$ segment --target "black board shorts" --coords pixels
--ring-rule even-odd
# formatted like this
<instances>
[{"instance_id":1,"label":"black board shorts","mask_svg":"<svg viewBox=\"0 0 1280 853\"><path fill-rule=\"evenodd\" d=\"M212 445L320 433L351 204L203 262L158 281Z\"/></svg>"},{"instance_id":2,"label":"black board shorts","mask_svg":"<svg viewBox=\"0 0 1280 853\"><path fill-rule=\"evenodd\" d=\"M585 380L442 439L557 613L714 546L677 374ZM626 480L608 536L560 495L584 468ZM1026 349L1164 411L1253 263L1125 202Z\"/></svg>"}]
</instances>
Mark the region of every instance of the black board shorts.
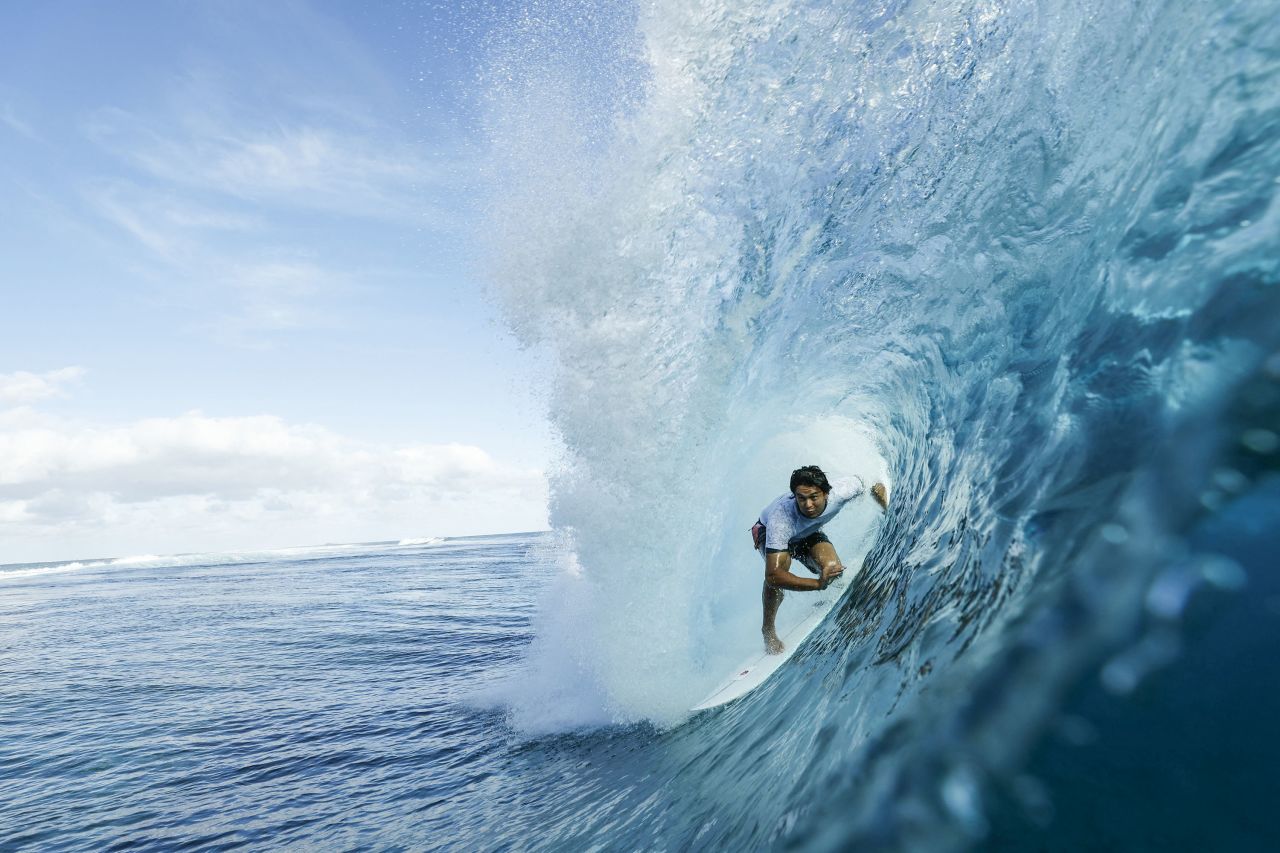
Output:
<instances>
[{"instance_id":1,"label":"black board shorts","mask_svg":"<svg viewBox=\"0 0 1280 853\"><path fill-rule=\"evenodd\" d=\"M820 530L800 539L793 540L788 543L788 552L793 560L797 560L813 573L817 575L821 575L821 566L816 561L811 551L814 545L823 542L831 542L825 533ZM766 527L758 521L751 529L754 548L764 555L771 552L776 553L778 549L768 549L764 548Z\"/></svg>"}]
</instances>

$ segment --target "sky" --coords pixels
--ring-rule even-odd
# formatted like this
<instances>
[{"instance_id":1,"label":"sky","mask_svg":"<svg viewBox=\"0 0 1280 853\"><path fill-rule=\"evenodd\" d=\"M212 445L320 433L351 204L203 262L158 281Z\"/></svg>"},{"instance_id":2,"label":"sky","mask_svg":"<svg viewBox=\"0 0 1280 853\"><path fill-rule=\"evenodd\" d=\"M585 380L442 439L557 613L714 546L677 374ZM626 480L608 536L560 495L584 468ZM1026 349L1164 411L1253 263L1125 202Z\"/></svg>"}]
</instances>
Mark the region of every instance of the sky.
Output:
<instances>
[{"instance_id":1,"label":"sky","mask_svg":"<svg viewBox=\"0 0 1280 853\"><path fill-rule=\"evenodd\" d=\"M485 294L480 243L483 153L474 83L489 28L516 12L502 3L139 1L130 3L64 2L10 4L0 37L0 563L229 550L545 529L547 521L545 473L556 453L540 390L544 384L538 358L514 345Z\"/></svg>"}]
</instances>

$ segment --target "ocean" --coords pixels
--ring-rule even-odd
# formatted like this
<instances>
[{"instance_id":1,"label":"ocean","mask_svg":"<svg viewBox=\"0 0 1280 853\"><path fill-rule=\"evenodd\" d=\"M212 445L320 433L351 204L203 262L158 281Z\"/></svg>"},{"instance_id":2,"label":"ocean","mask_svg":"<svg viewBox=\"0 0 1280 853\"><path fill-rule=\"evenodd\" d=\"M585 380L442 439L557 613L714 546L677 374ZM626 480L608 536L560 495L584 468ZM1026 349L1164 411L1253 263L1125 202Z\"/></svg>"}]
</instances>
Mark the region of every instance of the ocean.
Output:
<instances>
[{"instance_id":1,"label":"ocean","mask_svg":"<svg viewBox=\"0 0 1280 853\"><path fill-rule=\"evenodd\" d=\"M1280 620L1280 94L1280 19L1272 2L661 2L637 6L568 0L534 3L491 38L476 93L483 112L484 267L505 322L548 366L547 407L563 453L550 475L552 533L0 568L0 849L41 850L286 848L404 850L1272 850L1279 844L1276 651ZM694 716L687 711L759 643L760 568L747 529L802 464L888 483L889 513L855 505L827 529L855 576L847 596L774 678L741 701ZM795 618L804 594L793 593L779 618Z\"/></svg>"},{"instance_id":2,"label":"ocean","mask_svg":"<svg viewBox=\"0 0 1280 853\"><path fill-rule=\"evenodd\" d=\"M514 669L530 639L530 607L553 567L545 556L547 534L290 549L286 551L0 567L0 850L432 849L467 846L457 828L475 823L482 810L461 821L458 807L505 777L508 761L519 761L519 740L508 731L501 712L467 704L465 698Z\"/></svg>"}]
</instances>

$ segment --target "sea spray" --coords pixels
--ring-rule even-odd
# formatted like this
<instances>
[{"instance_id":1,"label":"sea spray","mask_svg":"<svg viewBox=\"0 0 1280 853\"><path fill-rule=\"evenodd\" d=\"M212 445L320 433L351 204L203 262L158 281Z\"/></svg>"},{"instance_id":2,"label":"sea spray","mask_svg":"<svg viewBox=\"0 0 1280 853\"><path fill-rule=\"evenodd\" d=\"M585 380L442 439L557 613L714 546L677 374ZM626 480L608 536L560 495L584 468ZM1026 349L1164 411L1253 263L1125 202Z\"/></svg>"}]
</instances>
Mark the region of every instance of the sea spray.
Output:
<instances>
[{"instance_id":1,"label":"sea spray","mask_svg":"<svg viewBox=\"0 0 1280 853\"><path fill-rule=\"evenodd\" d=\"M652 720L669 724L716 668L715 645L750 632L760 575L741 531L794 466L840 457L839 448L866 438L869 452L849 461L891 478L895 498L853 591L812 645L771 687L722 715L689 723L717 754L717 772L788 783L787 795L757 809L754 827L711 830L706 843L777 843L783 839L835 847L855 839L940 848L982 836L983 790L1016 767L1023 749L1049 721L1063 690L1135 639L1149 595L1200 510L1224 505L1218 479L1245 493L1258 481L1217 459L1237 444L1262 457L1273 414L1237 416L1278 340L1280 87L1275 85L1280 34L1269 4L1177 5L968 2L837 6L800 2L642 4L636 14L573 4L617 60L581 67L539 28L515 28L495 64L513 84L495 86L493 220L495 290L514 329L554 358L551 413L566 450L553 484L553 524L564 532L588 593L578 600L580 687L604 708L579 722ZM813 722L822 736L790 743L791 755L748 748L780 713ZM545 86L567 68L590 77L606 65L605 86ZM813 425L833 425L844 441L809 438Z\"/></svg>"}]
</instances>

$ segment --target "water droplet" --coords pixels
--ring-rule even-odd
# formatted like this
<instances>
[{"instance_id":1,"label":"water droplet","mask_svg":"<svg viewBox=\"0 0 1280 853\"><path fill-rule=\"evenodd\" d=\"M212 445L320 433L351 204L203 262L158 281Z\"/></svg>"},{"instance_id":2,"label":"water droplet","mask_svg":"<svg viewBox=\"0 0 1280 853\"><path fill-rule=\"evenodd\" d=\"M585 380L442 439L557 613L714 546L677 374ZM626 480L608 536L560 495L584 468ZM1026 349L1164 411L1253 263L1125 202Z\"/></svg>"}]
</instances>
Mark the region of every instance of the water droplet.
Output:
<instances>
[{"instance_id":1,"label":"water droplet","mask_svg":"<svg viewBox=\"0 0 1280 853\"><path fill-rule=\"evenodd\" d=\"M1206 581L1221 589L1236 590L1243 588L1247 582L1247 575L1244 569L1235 561L1224 556L1216 555L1203 558L1200 564L1200 573Z\"/></svg>"},{"instance_id":2,"label":"water droplet","mask_svg":"<svg viewBox=\"0 0 1280 853\"><path fill-rule=\"evenodd\" d=\"M1100 675L1104 687L1114 693L1122 695L1131 693L1150 672L1171 662L1179 654L1180 640L1176 631L1167 625L1153 629L1136 644L1115 657L1104 666Z\"/></svg>"},{"instance_id":3,"label":"water droplet","mask_svg":"<svg viewBox=\"0 0 1280 853\"><path fill-rule=\"evenodd\" d=\"M1238 471L1230 468L1218 468L1213 475L1213 481L1215 485L1224 491L1235 494L1244 491L1249 485L1248 479Z\"/></svg>"},{"instance_id":4,"label":"water droplet","mask_svg":"<svg viewBox=\"0 0 1280 853\"><path fill-rule=\"evenodd\" d=\"M1132 692L1140 680L1141 674L1132 662L1123 658L1118 658L1108 663L1102 670L1101 679L1105 688L1114 693L1123 695Z\"/></svg>"},{"instance_id":5,"label":"water droplet","mask_svg":"<svg viewBox=\"0 0 1280 853\"><path fill-rule=\"evenodd\" d=\"M1129 538L1129 534L1126 528L1119 524L1111 523L1103 526L1100 531L1100 534L1105 541L1114 545L1121 545L1127 542Z\"/></svg>"},{"instance_id":6,"label":"water droplet","mask_svg":"<svg viewBox=\"0 0 1280 853\"><path fill-rule=\"evenodd\" d=\"M977 783L972 771L966 768L960 767L948 774L941 787L942 800L951 814L957 818L965 828L975 835L980 835L986 833L986 823L981 810Z\"/></svg>"},{"instance_id":7,"label":"water droplet","mask_svg":"<svg viewBox=\"0 0 1280 853\"><path fill-rule=\"evenodd\" d=\"M1199 500L1201 505L1211 512L1216 512L1220 510L1224 504L1224 499L1222 494L1215 490L1208 490L1200 495Z\"/></svg>"},{"instance_id":8,"label":"water droplet","mask_svg":"<svg viewBox=\"0 0 1280 853\"><path fill-rule=\"evenodd\" d=\"M1152 614L1165 619L1176 619L1182 612L1198 580L1196 576L1182 568L1166 571L1159 576L1148 590L1146 598L1146 606Z\"/></svg>"},{"instance_id":9,"label":"water droplet","mask_svg":"<svg viewBox=\"0 0 1280 853\"><path fill-rule=\"evenodd\" d=\"M1259 428L1246 430L1241 436L1241 442L1247 449L1260 454L1269 454L1274 452L1280 444L1280 438L1273 431Z\"/></svg>"}]
</instances>

